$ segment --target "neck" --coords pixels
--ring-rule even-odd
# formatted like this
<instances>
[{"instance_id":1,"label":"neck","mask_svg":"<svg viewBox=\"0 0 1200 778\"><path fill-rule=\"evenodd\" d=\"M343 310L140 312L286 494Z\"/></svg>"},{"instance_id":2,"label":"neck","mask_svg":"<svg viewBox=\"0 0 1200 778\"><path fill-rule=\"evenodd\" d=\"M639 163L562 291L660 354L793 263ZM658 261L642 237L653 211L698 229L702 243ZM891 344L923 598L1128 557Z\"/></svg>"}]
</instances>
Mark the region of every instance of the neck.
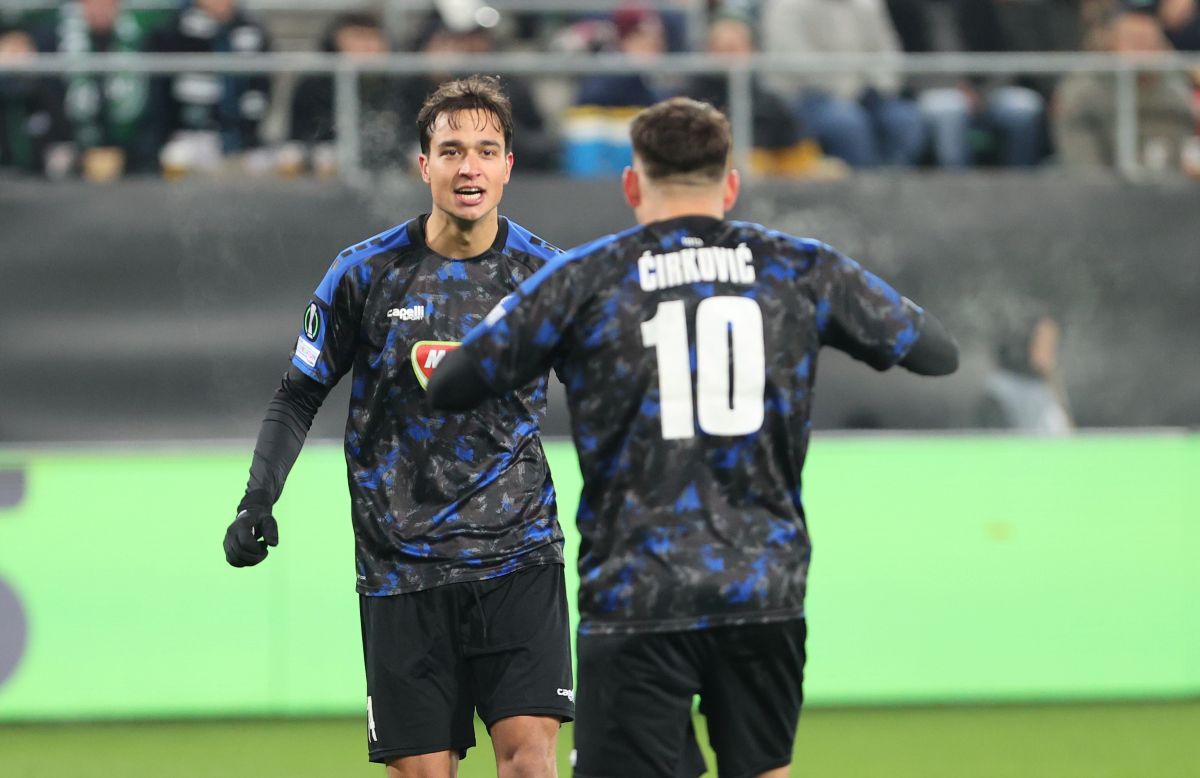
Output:
<instances>
[{"instance_id":1,"label":"neck","mask_svg":"<svg viewBox=\"0 0 1200 778\"><path fill-rule=\"evenodd\" d=\"M635 215L639 224L646 224L686 216L708 216L718 219L724 218L725 212L722 204L719 199L715 202L710 198L673 198L669 200L646 199L635 210Z\"/></svg>"},{"instance_id":2,"label":"neck","mask_svg":"<svg viewBox=\"0 0 1200 778\"><path fill-rule=\"evenodd\" d=\"M495 241L498 230L498 213L494 210L486 216L476 221L469 222L456 219L435 207L425 223L425 241L427 246L438 254L453 259L463 259L477 256L485 252Z\"/></svg>"}]
</instances>

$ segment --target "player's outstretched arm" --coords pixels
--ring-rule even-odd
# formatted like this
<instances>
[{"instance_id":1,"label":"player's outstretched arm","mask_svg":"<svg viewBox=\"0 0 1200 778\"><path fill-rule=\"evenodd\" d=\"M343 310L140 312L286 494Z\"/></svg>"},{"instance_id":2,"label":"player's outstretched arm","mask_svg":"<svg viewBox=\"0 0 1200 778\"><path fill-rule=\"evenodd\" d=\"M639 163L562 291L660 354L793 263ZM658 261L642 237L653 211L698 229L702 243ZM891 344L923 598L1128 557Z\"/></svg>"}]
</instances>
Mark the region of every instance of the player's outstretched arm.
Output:
<instances>
[{"instance_id":1,"label":"player's outstretched arm","mask_svg":"<svg viewBox=\"0 0 1200 778\"><path fill-rule=\"evenodd\" d=\"M958 369L958 348L956 343L939 320L930 313L925 311L916 341L905 356L898 364L912 372L922 375L934 376L951 374Z\"/></svg>"},{"instance_id":2,"label":"player's outstretched arm","mask_svg":"<svg viewBox=\"0 0 1200 778\"><path fill-rule=\"evenodd\" d=\"M283 378L280 386L270 403L256 442L246 494L239 503L235 520L228 527L224 540L224 549L228 563L236 567L253 566L267 557L268 547L278 545L278 527L271 508L279 498L287 477L302 447L317 411L330 389L309 377L293 366Z\"/></svg>"},{"instance_id":3,"label":"player's outstretched arm","mask_svg":"<svg viewBox=\"0 0 1200 778\"><path fill-rule=\"evenodd\" d=\"M436 410L458 412L472 409L491 397L497 396L476 371L472 355L463 349L457 349L446 356L431 377L428 387L428 400L430 407Z\"/></svg>"}]
</instances>

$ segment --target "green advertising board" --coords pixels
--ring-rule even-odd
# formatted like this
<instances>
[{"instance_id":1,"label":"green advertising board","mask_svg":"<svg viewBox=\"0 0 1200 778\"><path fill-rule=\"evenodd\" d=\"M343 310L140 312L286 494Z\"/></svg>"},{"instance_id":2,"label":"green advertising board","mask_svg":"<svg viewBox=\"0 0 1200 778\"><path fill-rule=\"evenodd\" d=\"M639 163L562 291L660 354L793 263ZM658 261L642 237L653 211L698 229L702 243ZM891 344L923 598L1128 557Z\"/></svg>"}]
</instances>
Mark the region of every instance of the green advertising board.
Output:
<instances>
[{"instance_id":1,"label":"green advertising board","mask_svg":"<svg viewBox=\"0 0 1200 778\"><path fill-rule=\"evenodd\" d=\"M1017 437L818 437L806 468L804 496L814 545L808 607L810 632L805 696L813 705L1120 698L1174 698L1200 695L1200 435L1164 434L1037 439ZM302 453L278 507L282 543L260 567L236 570L225 565L220 541L245 481L249 444L186 450L182 448L0 451L0 720L359 713L364 706L352 537L341 447L313 443ZM572 570L577 542L571 525L581 481L569 443L548 442Z\"/></svg>"}]
</instances>

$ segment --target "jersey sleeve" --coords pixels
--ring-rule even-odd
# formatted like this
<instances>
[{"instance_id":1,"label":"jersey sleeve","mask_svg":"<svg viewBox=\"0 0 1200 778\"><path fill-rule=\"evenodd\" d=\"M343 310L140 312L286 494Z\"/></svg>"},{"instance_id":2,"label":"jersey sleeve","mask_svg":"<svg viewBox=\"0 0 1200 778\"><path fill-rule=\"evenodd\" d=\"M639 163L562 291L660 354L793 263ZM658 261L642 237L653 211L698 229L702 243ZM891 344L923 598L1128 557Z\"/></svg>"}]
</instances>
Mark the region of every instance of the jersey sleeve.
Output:
<instances>
[{"instance_id":1,"label":"jersey sleeve","mask_svg":"<svg viewBox=\"0 0 1200 778\"><path fill-rule=\"evenodd\" d=\"M339 257L331 266L305 309L298 336L291 357L292 364L302 372L325 386L332 387L352 366L360 327L365 290L360 288L359 277L365 268L351 258Z\"/></svg>"},{"instance_id":2,"label":"jersey sleeve","mask_svg":"<svg viewBox=\"0 0 1200 778\"><path fill-rule=\"evenodd\" d=\"M824 246L820 258L823 283L818 286L820 296L817 302L817 323L822 343L839 349L879 370L885 370L903 359L917 339L924 313L922 308L900 294L887 283L852 259Z\"/></svg>"},{"instance_id":3,"label":"jersey sleeve","mask_svg":"<svg viewBox=\"0 0 1200 778\"><path fill-rule=\"evenodd\" d=\"M462 347L476 367L476 371L495 393L502 394L523 386L546 372L557 363L560 345L578 310L582 298L577 285L570 283L576 257L570 252L554 259L523 283L517 291L501 300L477 327L472 329L464 339Z\"/></svg>"}]
</instances>

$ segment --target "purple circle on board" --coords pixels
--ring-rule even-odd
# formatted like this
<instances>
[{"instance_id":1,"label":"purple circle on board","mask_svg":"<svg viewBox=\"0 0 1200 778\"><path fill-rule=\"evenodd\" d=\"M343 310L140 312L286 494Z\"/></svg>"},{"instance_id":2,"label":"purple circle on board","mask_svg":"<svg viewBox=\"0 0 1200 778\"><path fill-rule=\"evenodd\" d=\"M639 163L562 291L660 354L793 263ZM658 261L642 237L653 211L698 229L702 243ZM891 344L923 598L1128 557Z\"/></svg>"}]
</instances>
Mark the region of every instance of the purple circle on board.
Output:
<instances>
[{"instance_id":1,"label":"purple circle on board","mask_svg":"<svg viewBox=\"0 0 1200 778\"><path fill-rule=\"evenodd\" d=\"M25 650L27 639L27 621L19 600L16 594L4 580L0 578L0 688L4 685L20 663Z\"/></svg>"}]
</instances>

